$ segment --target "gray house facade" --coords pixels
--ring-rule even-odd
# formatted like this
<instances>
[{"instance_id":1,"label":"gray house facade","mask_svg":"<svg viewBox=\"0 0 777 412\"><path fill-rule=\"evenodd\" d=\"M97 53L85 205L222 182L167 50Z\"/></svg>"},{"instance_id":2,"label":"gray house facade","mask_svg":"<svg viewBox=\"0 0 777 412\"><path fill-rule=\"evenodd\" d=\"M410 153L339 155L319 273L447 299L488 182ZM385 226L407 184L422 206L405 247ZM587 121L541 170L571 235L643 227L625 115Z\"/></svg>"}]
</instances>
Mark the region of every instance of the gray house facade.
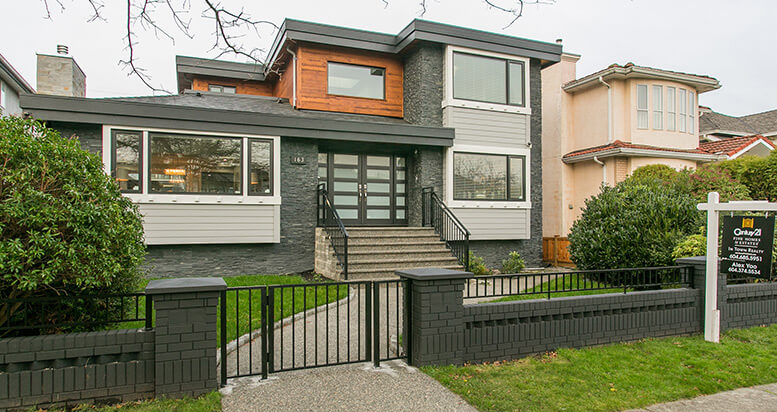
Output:
<instances>
[{"instance_id":1,"label":"gray house facade","mask_svg":"<svg viewBox=\"0 0 777 412\"><path fill-rule=\"evenodd\" d=\"M533 266L541 262L541 68L560 60L562 46L418 20L396 35L369 32L286 19L280 30L265 65L237 63L178 56L177 69L179 95L99 99L68 96L22 95L23 111L68 135L76 135L85 149L99 155L126 195L137 203L144 217L145 239L148 246L147 266L152 276L194 276L300 272L314 269L330 236L319 231L321 187L352 237L350 279L381 276L408 265L458 267L464 262L435 245L433 229L421 229L425 212L422 192L433 190L451 214L469 231L469 249L495 267L515 249Z\"/></svg>"}]
</instances>

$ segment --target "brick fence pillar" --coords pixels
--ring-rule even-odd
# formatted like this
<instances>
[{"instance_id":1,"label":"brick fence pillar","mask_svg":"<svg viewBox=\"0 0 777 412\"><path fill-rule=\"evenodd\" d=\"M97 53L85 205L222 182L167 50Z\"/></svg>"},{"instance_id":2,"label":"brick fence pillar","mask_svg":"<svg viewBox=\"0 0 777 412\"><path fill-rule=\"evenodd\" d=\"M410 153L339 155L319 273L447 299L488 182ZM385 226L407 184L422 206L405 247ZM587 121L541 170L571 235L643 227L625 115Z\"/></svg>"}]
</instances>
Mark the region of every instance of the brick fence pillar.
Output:
<instances>
[{"instance_id":1,"label":"brick fence pillar","mask_svg":"<svg viewBox=\"0 0 777 412\"><path fill-rule=\"evenodd\" d=\"M410 292L409 312L410 330L409 342L410 348L409 363L414 366L433 365L459 364L463 363L463 338L465 325L463 319L463 291L466 279L472 276L472 273L436 268L420 268L396 271L397 275L408 281Z\"/></svg>"},{"instance_id":2,"label":"brick fence pillar","mask_svg":"<svg viewBox=\"0 0 777 412\"><path fill-rule=\"evenodd\" d=\"M218 389L216 362L217 338L217 311L220 292L227 288L223 278L187 278L185 279L167 279L150 281L146 289L146 294L151 295L156 315L155 332L155 396L177 397L195 396Z\"/></svg>"},{"instance_id":3,"label":"brick fence pillar","mask_svg":"<svg viewBox=\"0 0 777 412\"><path fill-rule=\"evenodd\" d=\"M694 288L701 291L701 300L702 304L700 312L701 316L701 329L703 332L704 328L706 279L706 256L698 256L694 257L682 258L676 260L676 265L687 265L693 267L692 280ZM718 292L717 307L720 311L720 332L727 330L727 278L726 274L719 271L718 276Z\"/></svg>"}]
</instances>

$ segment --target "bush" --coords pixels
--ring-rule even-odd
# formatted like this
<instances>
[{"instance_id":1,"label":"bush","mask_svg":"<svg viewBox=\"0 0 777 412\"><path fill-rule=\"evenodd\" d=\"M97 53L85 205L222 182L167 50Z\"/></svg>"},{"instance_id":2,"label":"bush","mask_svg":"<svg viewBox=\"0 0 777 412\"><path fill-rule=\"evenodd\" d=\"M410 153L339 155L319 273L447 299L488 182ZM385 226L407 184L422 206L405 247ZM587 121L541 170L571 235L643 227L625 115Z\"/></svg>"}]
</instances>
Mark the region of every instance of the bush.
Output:
<instances>
[{"instance_id":1,"label":"bush","mask_svg":"<svg viewBox=\"0 0 777 412\"><path fill-rule=\"evenodd\" d=\"M602 269L669 265L673 262L672 253L678 242L688 235L695 232L702 222L702 213L696 209L697 202L688 194L681 191L674 185L667 185L656 179L645 179L641 181L629 179L613 187L602 186L601 193L587 200L581 216L572 226L569 236L569 252L574 263L581 269Z\"/></svg>"},{"instance_id":2,"label":"bush","mask_svg":"<svg viewBox=\"0 0 777 412\"><path fill-rule=\"evenodd\" d=\"M731 160L725 161L716 164L714 166L726 171L737 180L748 188L751 199L762 200L777 201L777 151L772 151L769 157L765 158L752 156L746 156Z\"/></svg>"},{"instance_id":3,"label":"bush","mask_svg":"<svg viewBox=\"0 0 777 412\"><path fill-rule=\"evenodd\" d=\"M469 255L469 264L468 271L472 273L476 276L483 276L488 275L492 272L485 266L483 258L475 255L470 250Z\"/></svg>"},{"instance_id":4,"label":"bush","mask_svg":"<svg viewBox=\"0 0 777 412\"><path fill-rule=\"evenodd\" d=\"M633 180L645 181L646 180L659 180L666 183L674 184L679 177L680 173L674 169L666 165L660 164L653 164L640 167L635 170L629 178Z\"/></svg>"},{"instance_id":5,"label":"bush","mask_svg":"<svg viewBox=\"0 0 777 412\"><path fill-rule=\"evenodd\" d=\"M0 120L0 266L0 296L11 298L37 298L51 296L90 294L104 295L134 291L141 277L139 269L145 254L141 217L135 205L121 194L116 184L104 172L100 158L82 150L77 140L63 138L55 131L35 121L3 116ZM107 299L93 307L70 304L33 309L0 304L0 323L26 315L31 321L47 324L69 322L99 322L109 317L117 317L116 309Z\"/></svg>"},{"instance_id":6,"label":"bush","mask_svg":"<svg viewBox=\"0 0 777 412\"><path fill-rule=\"evenodd\" d=\"M522 271L525 267L525 262L517 251L513 251L509 253L508 259L502 260L502 264L501 273L506 274L518 273Z\"/></svg>"},{"instance_id":7,"label":"bush","mask_svg":"<svg viewBox=\"0 0 777 412\"><path fill-rule=\"evenodd\" d=\"M706 202L708 193L714 191L720 193L720 200L724 202L731 200L750 200L750 195L748 187L744 185L731 175L731 173L718 165L714 164L710 164L701 166L692 172L688 171L682 173L677 185L679 190L689 193L699 202Z\"/></svg>"},{"instance_id":8,"label":"bush","mask_svg":"<svg viewBox=\"0 0 777 412\"><path fill-rule=\"evenodd\" d=\"M706 255L706 237L702 234L692 234L680 241L672 253L672 258L677 259L685 257L704 256Z\"/></svg>"}]
</instances>

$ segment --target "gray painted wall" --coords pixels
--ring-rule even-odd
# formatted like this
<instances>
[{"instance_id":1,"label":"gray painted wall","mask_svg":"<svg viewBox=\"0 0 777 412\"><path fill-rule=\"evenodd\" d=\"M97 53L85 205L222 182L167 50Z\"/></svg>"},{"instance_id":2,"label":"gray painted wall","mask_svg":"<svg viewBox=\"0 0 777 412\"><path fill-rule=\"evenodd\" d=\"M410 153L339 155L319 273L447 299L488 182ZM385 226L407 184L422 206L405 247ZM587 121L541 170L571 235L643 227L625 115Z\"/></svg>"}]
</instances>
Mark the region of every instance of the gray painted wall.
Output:
<instances>
[{"instance_id":1,"label":"gray painted wall","mask_svg":"<svg viewBox=\"0 0 777 412\"><path fill-rule=\"evenodd\" d=\"M2 115L19 115L23 112L19 104L19 96L17 92L11 86L0 79L0 88L2 88L1 95L2 93L2 101L0 101L0 110L2 113Z\"/></svg>"},{"instance_id":2,"label":"gray painted wall","mask_svg":"<svg viewBox=\"0 0 777 412\"><path fill-rule=\"evenodd\" d=\"M525 114L511 113L477 109L448 106L443 111L443 124L447 127L454 127L456 130L455 145L482 145L525 149L530 137L529 128L530 116Z\"/></svg>"}]
</instances>

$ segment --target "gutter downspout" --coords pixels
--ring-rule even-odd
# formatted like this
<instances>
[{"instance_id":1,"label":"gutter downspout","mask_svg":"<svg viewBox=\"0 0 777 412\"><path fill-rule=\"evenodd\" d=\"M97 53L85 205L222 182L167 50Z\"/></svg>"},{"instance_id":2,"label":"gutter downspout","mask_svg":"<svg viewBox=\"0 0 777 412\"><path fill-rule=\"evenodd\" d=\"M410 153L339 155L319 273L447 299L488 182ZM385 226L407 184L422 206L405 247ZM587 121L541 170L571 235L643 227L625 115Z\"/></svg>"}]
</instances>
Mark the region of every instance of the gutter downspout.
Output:
<instances>
[{"instance_id":1,"label":"gutter downspout","mask_svg":"<svg viewBox=\"0 0 777 412\"><path fill-rule=\"evenodd\" d=\"M293 108L296 108L297 95L296 91L297 87L296 82L296 75L297 57L296 53L289 48L285 49L291 54L293 58L292 75L293 90L292 91L292 102Z\"/></svg>"},{"instance_id":2,"label":"gutter downspout","mask_svg":"<svg viewBox=\"0 0 777 412\"><path fill-rule=\"evenodd\" d=\"M607 87L608 91L607 98L607 106L608 112L607 110L608 136L608 143L613 143L613 136L612 113L612 93L611 86L603 80L603 76L598 76L598 82Z\"/></svg>"},{"instance_id":3,"label":"gutter downspout","mask_svg":"<svg viewBox=\"0 0 777 412\"><path fill-rule=\"evenodd\" d=\"M595 162L601 166L602 166L602 182L607 185L607 171L606 164L600 160L599 160L597 156L593 157L594 162Z\"/></svg>"}]
</instances>

